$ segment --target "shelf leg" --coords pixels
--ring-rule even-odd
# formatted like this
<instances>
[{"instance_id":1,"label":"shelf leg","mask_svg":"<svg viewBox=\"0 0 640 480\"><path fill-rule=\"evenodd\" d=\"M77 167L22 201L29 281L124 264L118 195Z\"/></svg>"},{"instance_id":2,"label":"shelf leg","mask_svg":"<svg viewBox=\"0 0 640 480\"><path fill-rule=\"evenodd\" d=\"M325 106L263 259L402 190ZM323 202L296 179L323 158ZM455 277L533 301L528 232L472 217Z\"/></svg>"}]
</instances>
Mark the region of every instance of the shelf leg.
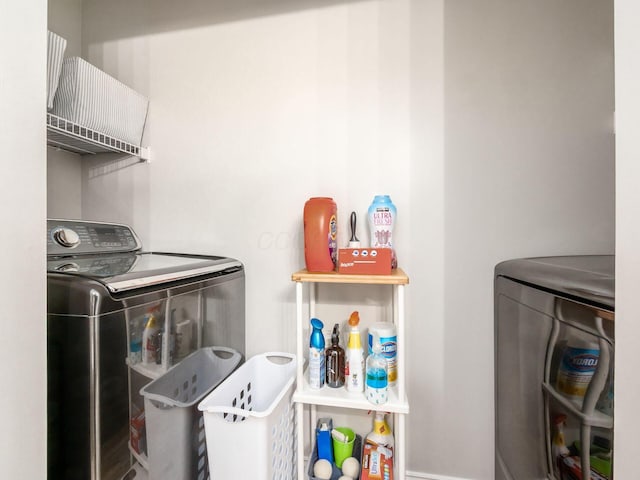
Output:
<instances>
[{"instance_id":1,"label":"shelf leg","mask_svg":"<svg viewBox=\"0 0 640 480\"><path fill-rule=\"evenodd\" d=\"M309 283L309 305L308 303L309 311L309 319L312 318L316 317L316 306L317 286L315 283L311 283L310 285Z\"/></svg>"},{"instance_id":2,"label":"shelf leg","mask_svg":"<svg viewBox=\"0 0 640 480\"><path fill-rule=\"evenodd\" d=\"M303 321L303 286L302 282L296 282L296 331L297 339L302 339L304 329L302 325ZM303 342L297 340L296 345L297 365L296 378L298 387L303 385L304 359L303 350Z\"/></svg>"},{"instance_id":3,"label":"shelf leg","mask_svg":"<svg viewBox=\"0 0 640 480\"><path fill-rule=\"evenodd\" d=\"M398 480L404 480L406 473L406 458L405 435L405 419L406 415L402 414L396 414L394 423L398 426L396 427L395 448L394 455L398 464L397 469L397 476Z\"/></svg>"},{"instance_id":4,"label":"shelf leg","mask_svg":"<svg viewBox=\"0 0 640 480\"><path fill-rule=\"evenodd\" d=\"M305 464L304 435L304 405L301 403L295 403L296 413L296 421L297 437L296 435L297 449L296 455L297 459L297 479L302 480L306 479L304 470Z\"/></svg>"},{"instance_id":5,"label":"shelf leg","mask_svg":"<svg viewBox=\"0 0 640 480\"><path fill-rule=\"evenodd\" d=\"M582 475L582 480L590 480L591 477L590 472L590 442L591 426L589 425L582 424L580 428L580 435L581 447L580 452Z\"/></svg>"},{"instance_id":6,"label":"shelf leg","mask_svg":"<svg viewBox=\"0 0 640 480\"><path fill-rule=\"evenodd\" d=\"M395 297L394 302L397 307L397 316L395 319L397 338L404 340L405 344L399 345L396 353L397 357L397 381L399 398L400 402L405 400L405 383L406 365L405 361L406 357L405 353L406 349L405 324L405 294L403 285L399 285L395 287Z\"/></svg>"}]
</instances>

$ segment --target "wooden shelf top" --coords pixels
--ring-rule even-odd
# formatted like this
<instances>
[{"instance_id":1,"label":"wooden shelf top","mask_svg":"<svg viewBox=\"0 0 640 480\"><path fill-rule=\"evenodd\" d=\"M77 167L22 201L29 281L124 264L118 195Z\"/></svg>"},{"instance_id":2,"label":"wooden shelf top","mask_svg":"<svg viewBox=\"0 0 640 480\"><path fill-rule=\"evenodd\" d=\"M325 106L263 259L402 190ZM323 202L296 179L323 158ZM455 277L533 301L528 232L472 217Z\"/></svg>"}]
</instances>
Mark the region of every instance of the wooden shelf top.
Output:
<instances>
[{"instance_id":1,"label":"wooden shelf top","mask_svg":"<svg viewBox=\"0 0 640 480\"><path fill-rule=\"evenodd\" d=\"M401 268L392 270L391 275L367 275L345 274L340 274L336 272L318 273L313 273L309 272L305 269L299 271L292 274L291 279L295 282L341 283L358 284L405 285L409 283L409 278Z\"/></svg>"}]
</instances>

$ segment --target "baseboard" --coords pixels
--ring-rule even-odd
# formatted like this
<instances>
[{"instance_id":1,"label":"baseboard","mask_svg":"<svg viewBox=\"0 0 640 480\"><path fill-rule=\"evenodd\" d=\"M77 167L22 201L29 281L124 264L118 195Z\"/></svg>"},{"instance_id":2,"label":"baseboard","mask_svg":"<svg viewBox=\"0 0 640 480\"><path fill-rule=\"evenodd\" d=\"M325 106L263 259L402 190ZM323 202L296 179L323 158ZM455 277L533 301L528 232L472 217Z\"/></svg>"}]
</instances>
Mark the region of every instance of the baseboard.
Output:
<instances>
[{"instance_id":1,"label":"baseboard","mask_svg":"<svg viewBox=\"0 0 640 480\"><path fill-rule=\"evenodd\" d=\"M405 476L406 480L471 480L459 477L454 477L441 475L431 474L421 472L407 471Z\"/></svg>"}]
</instances>

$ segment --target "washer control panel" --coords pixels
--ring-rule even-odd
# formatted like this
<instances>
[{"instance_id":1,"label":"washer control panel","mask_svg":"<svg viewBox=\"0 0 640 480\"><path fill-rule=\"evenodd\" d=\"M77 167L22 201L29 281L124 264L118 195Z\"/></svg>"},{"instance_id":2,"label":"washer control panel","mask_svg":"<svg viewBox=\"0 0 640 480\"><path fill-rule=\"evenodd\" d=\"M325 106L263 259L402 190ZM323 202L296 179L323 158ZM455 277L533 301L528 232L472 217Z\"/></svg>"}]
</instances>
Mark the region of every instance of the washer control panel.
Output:
<instances>
[{"instance_id":1,"label":"washer control panel","mask_svg":"<svg viewBox=\"0 0 640 480\"><path fill-rule=\"evenodd\" d=\"M97 222L49 219L47 223L47 252L49 256L62 256L136 251L142 249L139 240L131 228L125 225Z\"/></svg>"}]
</instances>

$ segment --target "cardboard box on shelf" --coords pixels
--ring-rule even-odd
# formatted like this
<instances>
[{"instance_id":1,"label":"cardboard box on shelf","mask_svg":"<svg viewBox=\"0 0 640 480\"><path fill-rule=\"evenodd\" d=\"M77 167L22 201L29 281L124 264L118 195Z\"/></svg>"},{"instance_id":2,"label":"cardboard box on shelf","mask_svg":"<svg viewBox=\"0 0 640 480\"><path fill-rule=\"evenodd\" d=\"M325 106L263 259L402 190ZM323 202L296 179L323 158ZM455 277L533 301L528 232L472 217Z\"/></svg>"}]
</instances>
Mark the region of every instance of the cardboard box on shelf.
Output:
<instances>
[{"instance_id":1,"label":"cardboard box on shelf","mask_svg":"<svg viewBox=\"0 0 640 480\"><path fill-rule=\"evenodd\" d=\"M146 453L145 430L145 412L141 411L131 419L130 432L130 436L131 446L138 454L142 454Z\"/></svg>"},{"instance_id":2,"label":"cardboard box on shelf","mask_svg":"<svg viewBox=\"0 0 640 480\"><path fill-rule=\"evenodd\" d=\"M380 446L370 443L366 443L363 448L361 463L361 475L360 480L393 480L393 449L391 448Z\"/></svg>"},{"instance_id":3,"label":"cardboard box on shelf","mask_svg":"<svg viewBox=\"0 0 640 480\"><path fill-rule=\"evenodd\" d=\"M344 248L338 250L338 263L337 272L343 274L367 274L390 275L392 268L392 253L391 249L385 248Z\"/></svg>"},{"instance_id":4,"label":"cardboard box on shelf","mask_svg":"<svg viewBox=\"0 0 640 480\"><path fill-rule=\"evenodd\" d=\"M562 480L580 480L583 478L581 465L579 456L568 456L563 458L560 463L561 477ZM592 468L590 472L590 476L591 480L608 480L608 477L605 476L596 471Z\"/></svg>"}]
</instances>

